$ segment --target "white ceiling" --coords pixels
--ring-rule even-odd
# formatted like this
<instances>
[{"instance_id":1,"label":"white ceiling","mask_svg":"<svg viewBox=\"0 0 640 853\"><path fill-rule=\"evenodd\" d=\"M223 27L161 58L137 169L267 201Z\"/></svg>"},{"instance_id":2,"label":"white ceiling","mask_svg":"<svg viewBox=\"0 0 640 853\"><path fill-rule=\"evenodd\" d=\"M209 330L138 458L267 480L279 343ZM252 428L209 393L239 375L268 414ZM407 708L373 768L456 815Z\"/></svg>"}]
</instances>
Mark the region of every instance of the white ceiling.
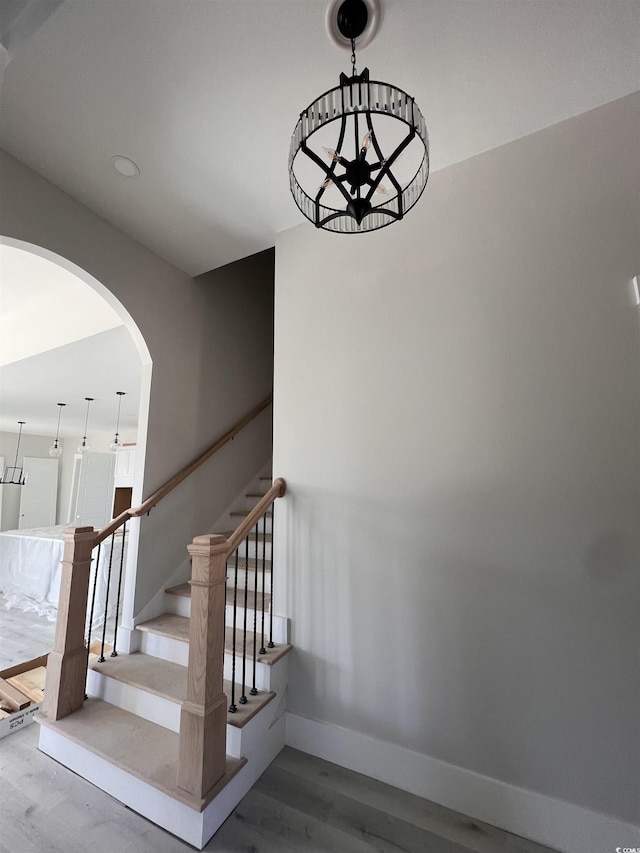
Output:
<instances>
[{"instance_id":1,"label":"white ceiling","mask_svg":"<svg viewBox=\"0 0 640 853\"><path fill-rule=\"evenodd\" d=\"M79 340L122 325L122 320L100 295L70 272L46 259L12 246L0 245L0 365L5 365Z\"/></svg>"},{"instance_id":2,"label":"white ceiling","mask_svg":"<svg viewBox=\"0 0 640 853\"><path fill-rule=\"evenodd\" d=\"M289 194L287 174L288 143L299 112L318 95L337 84L339 72L349 70L349 55L329 41L324 24L326 0L67 0L41 0L50 15L29 38L14 39L17 46L4 72L0 145L111 222L190 274L199 274L273 245L276 233L304 221ZM368 65L375 77L395 83L416 97L428 123L433 171L445 167L637 90L639 80L640 4L630 0L381 0L382 20L377 37L358 57L359 68ZM139 179L118 176L109 161L114 154L130 156L140 167ZM11 0L8 6L31 5L37 0Z\"/></svg>"},{"instance_id":3,"label":"white ceiling","mask_svg":"<svg viewBox=\"0 0 640 853\"><path fill-rule=\"evenodd\" d=\"M24 434L55 435L59 402L67 403L61 415L61 436L81 436L84 430L87 396L95 398L90 409L89 430L114 433L117 414L117 391L123 391L120 432L134 439L137 426L141 376L141 360L131 336L116 313L103 298L75 276L50 261L13 247L0 245L0 431L17 432L19 419L25 421Z\"/></svg>"},{"instance_id":4,"label":"white ceiling","mask_svg":"<svg viewBox=\"0 0 640 853\"><path fill-rule=\"evenodd\" d=\"M114 434L118 407L116 391L123 391L120 430L122 440L136 440L140 396L141 362L132 338L123 325L109 330L13 363L0 367L0 384L2 399L0 419L0 431L18 432L18 420L25 420L24 433L34 435L55 435L59 402L67 403L61 415L60 436L83 436L86 411L85 397L94 397L90 407L89 434L97 432Z\"/></svg>"}]
</instances>

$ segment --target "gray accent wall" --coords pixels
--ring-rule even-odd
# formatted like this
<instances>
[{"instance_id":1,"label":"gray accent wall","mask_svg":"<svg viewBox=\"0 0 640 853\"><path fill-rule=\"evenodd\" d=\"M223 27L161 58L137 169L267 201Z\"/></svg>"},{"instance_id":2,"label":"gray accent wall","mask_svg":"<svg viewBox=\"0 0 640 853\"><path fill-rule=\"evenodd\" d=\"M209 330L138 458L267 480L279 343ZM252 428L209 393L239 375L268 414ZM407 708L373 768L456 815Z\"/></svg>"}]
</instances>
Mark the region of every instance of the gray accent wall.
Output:
<instances>
[{"instance_id":1,"label":"gray accent wall","mask_svg":"<svg viewBox=\"0 0 640 853\"><path fill-rule=\"evenodd\" d=\"M308 223L280 235L276 247L276 308L274 471L288 480L288 497L278 506L276 556L286 572L277 591L277 609L293 617L288 709L293 714L352 730L495 779L627 821L640 823L639 659L640 565L640 309L632 299L631 278L640 273L640 195L637 134L640 100L635 94L433 174L422 199L402 223L371 234L342 236L321 232Z\"/></svg>"}]
</instances>

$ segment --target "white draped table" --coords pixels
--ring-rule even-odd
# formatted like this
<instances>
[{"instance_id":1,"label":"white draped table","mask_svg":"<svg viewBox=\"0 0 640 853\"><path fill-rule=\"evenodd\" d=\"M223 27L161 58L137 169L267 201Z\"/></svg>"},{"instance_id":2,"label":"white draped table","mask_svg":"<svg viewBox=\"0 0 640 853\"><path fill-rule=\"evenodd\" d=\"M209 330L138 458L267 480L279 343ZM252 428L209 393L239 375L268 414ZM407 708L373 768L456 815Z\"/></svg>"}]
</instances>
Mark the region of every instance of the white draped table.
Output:
<instances>
[{"instance_id":1,"label":"white draped table","mask_svg":"<svg viewBox=\"0 0 640 853\"><path fill-rule=\"evenodd\" d=\"M0 534L0 591L5 597L6 608L18 608L24 611L34 611L53 621L56 619L61 576L61 563L64 545L62 534L68 525L7 531ZM109 566L113 541L109 538L101 545L94 612L93 627L103 624ZM111 580L109 598L109 615L115 613L118 579L124 538L120 535L114 538ZM93 554L90 593L91 597L97 554L97 548Z\"/></svg>"}]
</instances>

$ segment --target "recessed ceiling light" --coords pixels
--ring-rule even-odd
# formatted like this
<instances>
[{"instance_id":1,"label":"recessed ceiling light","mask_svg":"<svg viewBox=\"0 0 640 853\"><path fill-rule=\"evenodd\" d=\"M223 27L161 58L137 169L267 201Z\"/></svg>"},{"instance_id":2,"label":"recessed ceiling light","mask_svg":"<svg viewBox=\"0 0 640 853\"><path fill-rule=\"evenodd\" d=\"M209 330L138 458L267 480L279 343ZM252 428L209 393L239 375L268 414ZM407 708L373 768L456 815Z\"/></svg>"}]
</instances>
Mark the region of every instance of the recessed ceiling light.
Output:
<instances>
[{"instance_id":1,"label":"recessed ceiling light","mask_svg":"<svg viewBox=\"0 0 640 853\"><path fill-rule=\"evenodd\" d=\"M115 155L111 157L111 162L118 173L124 177L133 178L137 178L140 174L140 170L136 163L130 159L122 155Z\"/></svg>"}]
</instances>

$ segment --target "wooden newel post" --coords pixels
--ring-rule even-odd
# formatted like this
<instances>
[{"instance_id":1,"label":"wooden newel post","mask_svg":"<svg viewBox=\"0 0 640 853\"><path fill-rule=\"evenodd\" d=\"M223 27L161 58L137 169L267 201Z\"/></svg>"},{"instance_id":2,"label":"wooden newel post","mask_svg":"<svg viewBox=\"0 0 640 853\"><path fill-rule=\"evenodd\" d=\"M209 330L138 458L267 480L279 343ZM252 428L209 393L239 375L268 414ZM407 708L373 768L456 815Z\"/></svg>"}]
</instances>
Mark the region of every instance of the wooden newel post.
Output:
<instances>
[{"instance_id":1,"label":"wooden newel post","mask_svg":"<svg viewBox=\"0 0 640 853\"><path fill-rule=\"evenodd\" d=\"M223 691L224 627L227 539L219 535L197 536L187 548L192 557L191 603L187 696L181 710L178 779L178 786L198 797L204 797L225 772L227 700Z\"/></svg>"},{"instance_id":2,"label":"wooden newel post","mask_svg":"<svg viewBox=\"0 0 640 853\"><path fill-rule=\"evenodd\" d=\"M63 533L64 546L54 649L48 657L43 707L43 714L56 721L83 706L87 668L87 651L85 643L85 628L92 550L94 546L95 535L93 527L69 527Z\"/></svg>"}]
</instances>

